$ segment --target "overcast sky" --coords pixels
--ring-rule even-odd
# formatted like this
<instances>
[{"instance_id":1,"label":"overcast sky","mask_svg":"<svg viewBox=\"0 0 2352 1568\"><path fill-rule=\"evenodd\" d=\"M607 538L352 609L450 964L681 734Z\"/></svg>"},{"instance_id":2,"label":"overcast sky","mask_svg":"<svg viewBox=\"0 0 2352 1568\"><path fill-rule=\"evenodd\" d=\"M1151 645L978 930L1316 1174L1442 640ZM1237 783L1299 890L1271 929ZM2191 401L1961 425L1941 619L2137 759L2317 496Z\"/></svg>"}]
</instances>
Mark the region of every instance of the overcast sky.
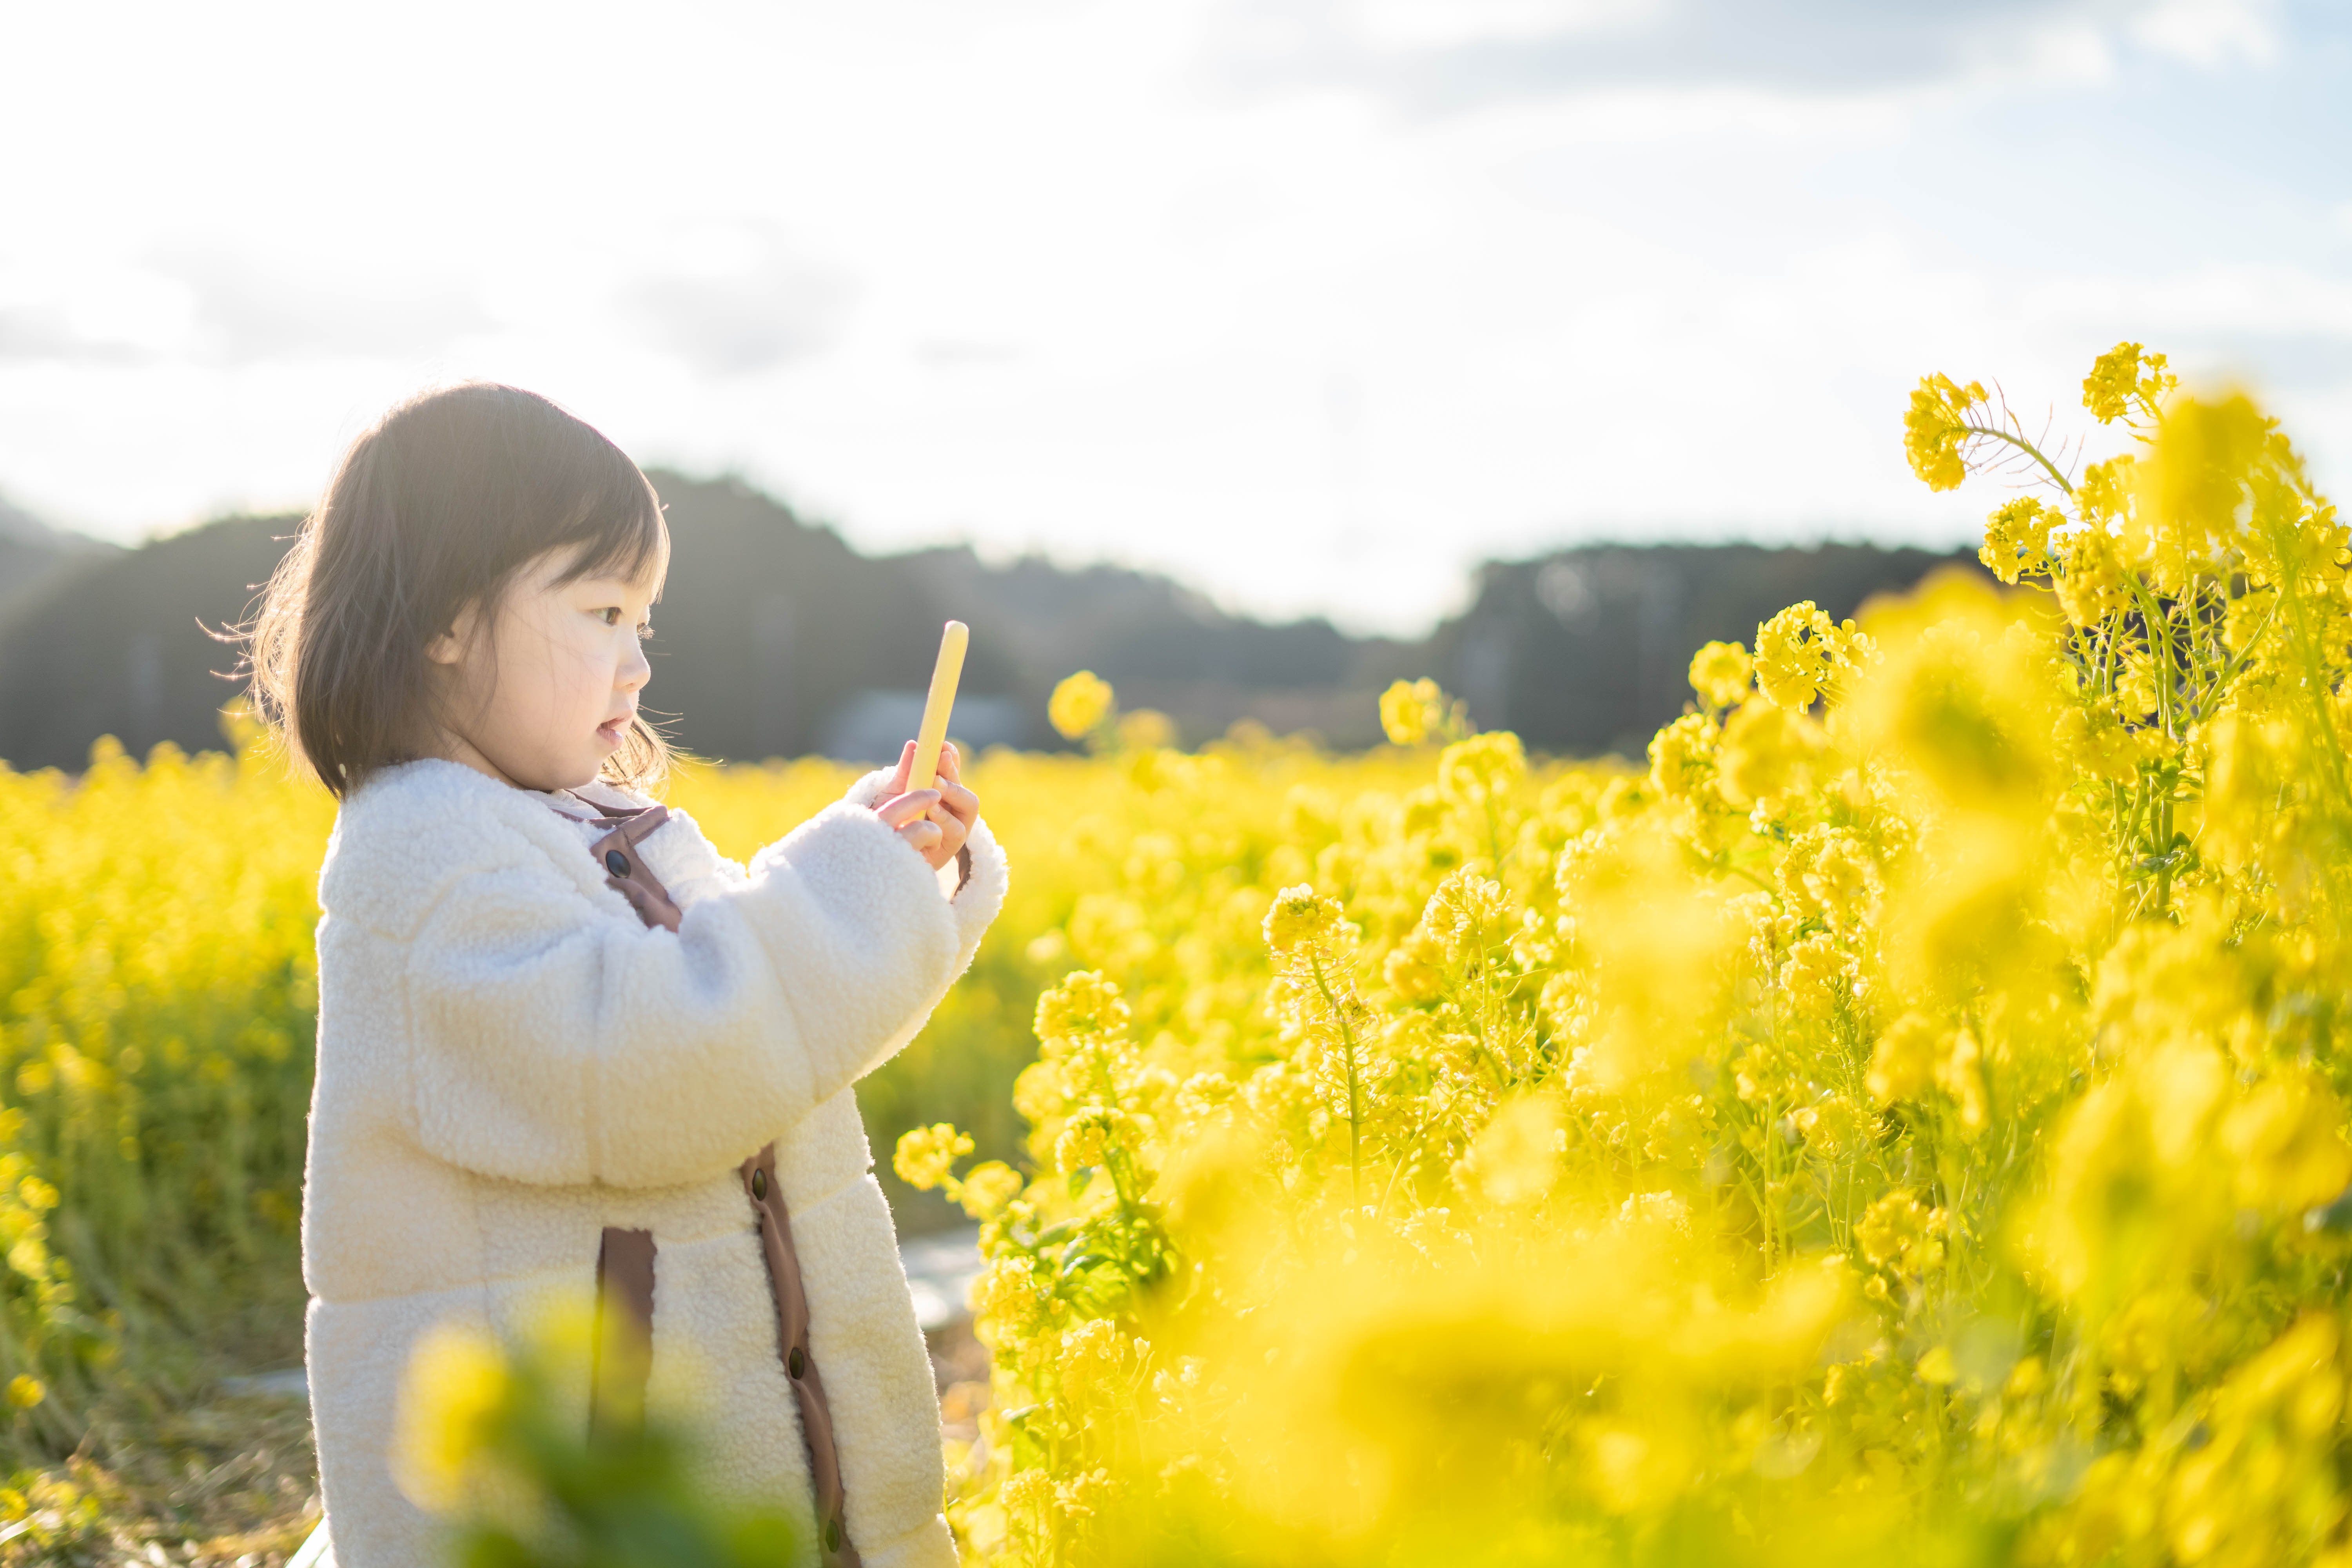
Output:
<instances>
[{"instance_id":1,"label":"overcast sky","mask_svg":"<svg viewBox=\"0 0 2352 1568\"><path fill-rule=\"evenodd\" d=\"M2002 381L2019 405L2074 427L2087 362L2119 337L2141 338L2201 375L2250 378L2340 489L2352 468L2352 6L2255 0L885 0L835 4L109 5L0 4L0 491L50 518L128 540L232 508L307 505L342 445L395 398L436 380L498 377L555 395L648 463L740 471L872 550L951 540L1165 567L1236 607L1412 631L1454 605L1475 562L1588 538L1965 538L1998 495L1928 496L1902 464L1899 412L1924 371Z\"/></svg>"}]
</instances>

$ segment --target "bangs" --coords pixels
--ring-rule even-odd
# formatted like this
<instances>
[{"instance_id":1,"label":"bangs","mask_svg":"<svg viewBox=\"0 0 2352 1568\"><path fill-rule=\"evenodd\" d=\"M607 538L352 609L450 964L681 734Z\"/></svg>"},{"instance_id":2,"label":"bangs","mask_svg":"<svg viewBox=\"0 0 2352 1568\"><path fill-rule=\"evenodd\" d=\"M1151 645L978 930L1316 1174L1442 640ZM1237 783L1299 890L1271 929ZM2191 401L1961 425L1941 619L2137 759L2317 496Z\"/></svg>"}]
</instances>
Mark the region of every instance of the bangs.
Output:
<instances>
[{"instance_id":1,"label":"bangs","mask_svg":"<svg viewBox=\"0 0 2352 1568\"><path fill-rule=\"evenodd\" d=\"M615 450L616 464L581 500L574 524L562 531L552 548L576 548L576 556L556 582L568 583L593 576L612 576L627 583L651 582L658 588L668 562L669 542L662 505L650 482L634 464Z\"/></svg>"}]
</instances>

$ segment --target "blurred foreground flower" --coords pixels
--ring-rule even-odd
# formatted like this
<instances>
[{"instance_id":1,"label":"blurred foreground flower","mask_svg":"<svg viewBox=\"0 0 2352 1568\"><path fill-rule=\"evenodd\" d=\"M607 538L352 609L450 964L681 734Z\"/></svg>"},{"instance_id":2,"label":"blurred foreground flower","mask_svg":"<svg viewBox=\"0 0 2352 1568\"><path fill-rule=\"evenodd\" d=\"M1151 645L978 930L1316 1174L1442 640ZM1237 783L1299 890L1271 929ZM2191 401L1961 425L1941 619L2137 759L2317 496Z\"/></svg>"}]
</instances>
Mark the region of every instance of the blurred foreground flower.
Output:
<instances>
[{"instance_id":1,"label":"blurred foreground flower","mask_svg":"<svg viewBox=\"0 0 2352 1568\"><path fill-rule=\"evenodd\" d=\"M585 1428L581 1398L592 1356L590 1313L549 1312L518 1349L468 1327L443 1326L418 1342L403 1385L394 1457L394 1474L410 1500L449 1522L448 1562L468 1568L769 1568L798 1561L794 1522L778 1509L714 1498L695 1482L690 1430L659 1415Z\"/></svg>"}]
</instances>

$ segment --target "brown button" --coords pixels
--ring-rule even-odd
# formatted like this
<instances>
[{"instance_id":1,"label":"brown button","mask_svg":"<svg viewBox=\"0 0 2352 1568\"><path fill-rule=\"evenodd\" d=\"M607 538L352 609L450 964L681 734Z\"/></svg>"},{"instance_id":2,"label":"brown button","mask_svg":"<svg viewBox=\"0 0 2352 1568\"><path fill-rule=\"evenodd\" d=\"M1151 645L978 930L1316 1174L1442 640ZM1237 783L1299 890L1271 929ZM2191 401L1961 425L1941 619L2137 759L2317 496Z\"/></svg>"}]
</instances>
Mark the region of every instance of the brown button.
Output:
<instances>
[{"instance_id":1,"label":"brown button","mask_svg":"<svg viewBox=\"0 0 2352 1568\"><path fill-rule=\"evenodd\" d=\"M768 1173L762 1169L755 1169L751 1177L751 1192L755 1200L763 1201L767 1194L768 1187Z\"/></svg>"},{"instance_id":2,"label":"brown button","mask_svg":"<svg viewBox=\"0 0 2352 1568\"><path fill-rule=\"evenodd\" d=\"M788 1374L796 1381L803 1377L806 1371L807 1360L805 1352L800 1346L794 1346L791 1351L787 1360Z\"/></svg>"}]
</instances>

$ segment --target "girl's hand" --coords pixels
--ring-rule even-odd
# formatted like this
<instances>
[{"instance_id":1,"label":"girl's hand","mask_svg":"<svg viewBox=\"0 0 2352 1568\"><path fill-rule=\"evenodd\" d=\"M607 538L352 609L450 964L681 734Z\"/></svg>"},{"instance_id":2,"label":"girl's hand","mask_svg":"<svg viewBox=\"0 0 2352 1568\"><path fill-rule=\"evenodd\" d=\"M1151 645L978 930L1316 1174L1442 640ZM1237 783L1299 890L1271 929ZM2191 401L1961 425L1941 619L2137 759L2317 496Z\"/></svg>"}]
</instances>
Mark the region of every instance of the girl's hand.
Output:
<instances>
[{"instance_id":1,"label":"girl's hand","mask_svg":"<svg viewBox=\"0 0 2352 1568\"><path fill-rule=\"evenodd\" d=\"M907 742L894 775L875 812L937 870L953 861L966 842L980 812L976 795L960 784L960 758L952 743L942 743L935 788L919 791L908 791L916 742Z\"/></svg>"}]
</instances>

